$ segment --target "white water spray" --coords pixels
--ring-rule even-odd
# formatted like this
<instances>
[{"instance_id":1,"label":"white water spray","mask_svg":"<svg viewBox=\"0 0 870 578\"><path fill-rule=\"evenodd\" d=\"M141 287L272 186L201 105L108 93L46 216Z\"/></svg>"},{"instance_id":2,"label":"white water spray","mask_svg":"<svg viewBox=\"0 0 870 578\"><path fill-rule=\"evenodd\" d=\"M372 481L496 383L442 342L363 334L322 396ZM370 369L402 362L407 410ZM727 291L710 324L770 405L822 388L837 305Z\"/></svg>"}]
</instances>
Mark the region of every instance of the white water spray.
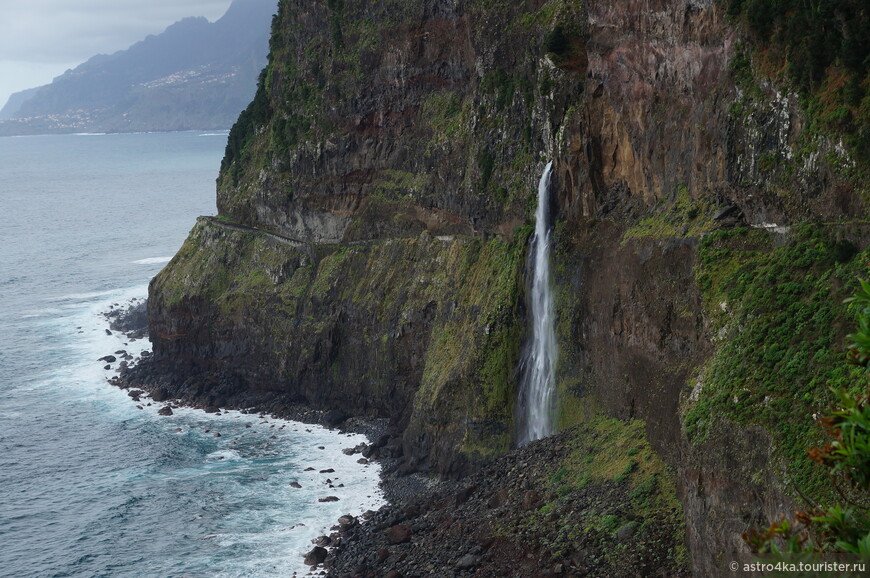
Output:
<instances>
[{"instance_id":1,"label":"white water spray","mask_svg":"<svg viewBox=\"0 0 870 578\"><path fill-rule=\"evenodd\" d=\"M539 182L535 232L532 240L533 250L529 252L528 268L533 274L530 293L531 309L531 338L523 355L522 372L517 409L518 419L518 444L522 445L547 436L553 433L555 370L557 351L554 322L555 318L554 304L551 290L549 257L552 240L549 192L552 168L552 161L546 167Z\"/></svg>"}]
</instances>

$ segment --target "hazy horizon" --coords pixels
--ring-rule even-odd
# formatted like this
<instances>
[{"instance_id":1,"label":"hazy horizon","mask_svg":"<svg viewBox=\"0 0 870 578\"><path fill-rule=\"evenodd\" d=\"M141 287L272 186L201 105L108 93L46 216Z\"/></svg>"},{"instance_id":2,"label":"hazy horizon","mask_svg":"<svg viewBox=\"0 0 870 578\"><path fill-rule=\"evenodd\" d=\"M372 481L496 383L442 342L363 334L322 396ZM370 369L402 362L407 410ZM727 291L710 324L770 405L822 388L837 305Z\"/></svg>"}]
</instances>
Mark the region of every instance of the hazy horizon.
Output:
<instances>
[{"instance_id":1,"label":"hazy horizon","mask_svg":"<svg viewBox=\"0 0 870 578\"><path fill-rule=\"evenodd\" d=\"M0 0L0 109L4 106L13 93L51 83L54 78L99 54L109 54L126 49L150 35L161 33L170 25L186 17L205 17L212 22L220 18L231 4L231 0L30 0L26 3L19 0Z\"/></svg>"}]
</instances>

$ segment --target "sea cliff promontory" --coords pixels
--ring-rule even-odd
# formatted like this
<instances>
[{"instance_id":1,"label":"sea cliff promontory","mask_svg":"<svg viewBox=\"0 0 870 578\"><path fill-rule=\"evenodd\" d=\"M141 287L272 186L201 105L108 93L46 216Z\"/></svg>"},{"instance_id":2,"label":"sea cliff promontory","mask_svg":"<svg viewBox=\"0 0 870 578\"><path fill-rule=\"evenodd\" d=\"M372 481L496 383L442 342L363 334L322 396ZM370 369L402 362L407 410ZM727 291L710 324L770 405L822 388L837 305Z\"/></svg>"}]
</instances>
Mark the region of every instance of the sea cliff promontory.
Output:
<instances>
[{"instance_id":1,"label":"sea cliff promontory","mask_svg":"<svg viewBox=\"0 0 870 578\"><path fill-rule=\"evenodd\" d=\"M514 507L503 525L492 524L463 560L432 561L432 570L491 574L530 545L539 571L611 575L642 567L666 575L722 576L732 553L748 551L740 534L834 492L825 475L805 454L824 437L812 416L832 402L829 386L867 378L842 363L843 338L854 322L843 304L870 255L861 98L830 96L821 77L798 81L779 70L794 56L784 35L771 41L758 35L753 6L706 1L432 0L413 2L359 0L283 1L273 23L270 58L253 101L230 132L217 190L218 216L200 219L181 250L150 286L151 377L173 393L216 405L259 399L390 419L398 472L423 472L474 482L475 491L452 498L456 507ZM526 257L541 173L552 160L555 221L552 260L559 359L556 371L558 441L539 442L547 459L537 464L534 451L513 455L520 362L528 333ZM369 571L424 575L428 568L402 565L399 542L370 553ZM849 82L862 72L837 60L821 70ZM422 506L379 522L391 528L420 514ZM421 522L407 540L438 534ZM839 124L827 114L838 105L851 116ZM504 486L480 478L501 471ZM440 519L445 536L456 517Z\"/></svg>"}]
</instances>

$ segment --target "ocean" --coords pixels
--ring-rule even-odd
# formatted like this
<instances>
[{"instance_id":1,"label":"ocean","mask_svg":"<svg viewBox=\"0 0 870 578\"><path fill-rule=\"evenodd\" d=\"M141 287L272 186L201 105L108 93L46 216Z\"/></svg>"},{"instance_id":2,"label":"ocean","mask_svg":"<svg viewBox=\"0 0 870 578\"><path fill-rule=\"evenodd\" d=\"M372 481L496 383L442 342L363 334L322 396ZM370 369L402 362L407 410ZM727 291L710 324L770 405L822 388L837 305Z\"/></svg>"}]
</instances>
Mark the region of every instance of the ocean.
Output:
<instances>
[{"instance_id":1,"label":"ocean","mask_svg":"<svg viewBox=\"0 0 870 578\"><path fill-rule=\"evenodd\" d=\"M366 438L293 422L230 411L217 415L181 408L171 416L157 416L158 405L136 404L125 392L106 383L116 373L98 359L120 350L134 354L150 347L146 339L132 342L118 332L107 336L104 312L146 297L148 282L173 255L200 214L214 214L215 180L227 138L226 132L73 135L0 138L0 350L0 576L163 576L304 576L308 571L301 558L343 513L357 515L384 504L376 465L361 465L340 450L357 445ZM339 501L320 503L325 496L337 496Z\"/></svg>"}]
</instances>

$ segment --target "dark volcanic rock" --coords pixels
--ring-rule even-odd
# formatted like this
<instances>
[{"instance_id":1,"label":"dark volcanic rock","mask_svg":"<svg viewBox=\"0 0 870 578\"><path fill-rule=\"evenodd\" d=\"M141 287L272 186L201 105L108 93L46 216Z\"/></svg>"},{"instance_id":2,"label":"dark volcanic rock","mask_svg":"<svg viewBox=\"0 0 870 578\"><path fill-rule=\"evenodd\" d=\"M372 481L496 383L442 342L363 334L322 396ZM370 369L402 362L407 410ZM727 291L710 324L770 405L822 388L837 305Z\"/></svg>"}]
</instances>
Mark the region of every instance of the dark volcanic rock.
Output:
<instances>
[{"instance_id":1,"label":"dark volcanic rock","mask_svg":"<svg viewBox=\"0 0 870 578\"><path fill-rule=\"evenodd\" d=\"M400 473L433 472L464 481L511 446L519 363L528 320L526 255L537 180L546 159L553 159L554 285L558 298L560 415L569 424L600 417L643 421L651 447L673 466L686 504L687 530L698 574L713 574L720 553L733 549L752 512L791 513L777 472L750 467L781 449L751 442L771 439L735 422L706 446L688 447L685 407L691 394L710 395L699 379L713 354L741 330L733 311L712 311L701 287L720 278L699 276L700 256L712 230L741 224L829 222L867 217L861 188L843 177L837 139L815 138L796 94L760 78L751 92L735 87L735 58L744 39L729 20L722 2L663 0L657 3L592 1L502 2L423 0L416 2L282 2L274 22L273 59L254 105L235 128L218 181L218 218L200 218L178 255L150 284L149 314L154 353L150 368L130 371L193 403L284 410L300 402L322 412L304 419L332 425L350 414L389 418L392 437L362 457L378 456ZM450 508L424 503L430 518L396 510L375 534L412 518L415 538L433 536L428 560L372 570L451 575L470 538L489 545L479 565L531 576L562 564L566 573L616 574L681 571L654 556L633 569L602 563L601 539L613 540L616 527L582 535L589 545L571 545L575 559L550 561L548 547L559 535L551 516L571 522L524 462L490 473L500 480L477 480L478 490L457 500L458 488L442 496ZM555 534L550 541L495 533L492 517L532 516ZM592 484L571 495L568 506L613 511L625 492ZM563 54L549 54L545 40L560 28L572 33ZM766 253L787 237L757 229ZM378 547L355 555L345 575L364 574L355 568ZM751 415L751 408L746 398L734 402L738 415ZM662 554L654 536L640 536L651 553ZM745 471L772 473L760 484ZM516 555L527 548L531 563Z\"/></svg>"},{"instance_id":2,"label":"dark volcanic rock","mask_svg":"<svg viewBox=\"0 0 870 578\"><path fill-rule=\"evenodd\" d=\"M479 565L481 561L481 557L476 555L470 554L466 554L458 560L456 564L456 568L461 570L474 568Z\"/></svg>"},{"instance_id":3,"label":"dark volcanic rock","mask_svg":"<svg viewBox=\"0 0 870 578\"><path fill-rule=\"evenodd\" d=\"M110 320L110 328L117 331L128 333L136 331L147 330L148 326L148 321L147 302L143 301L138 303L132 304L125 310L117 311L115 316Z\"/></svg>"},{"instance_id":4,"label":"dark volcanic rock","mask_svg":"<svg viewBox=\"0 0 870 578\"><path fill-rule=\"evenodd\" d=\"M334 428L337 427L346 420L350 416L346 412L339 410L328 410L323 416L323 425L330 428Z\"/></svg>"},{"instance_id":5,"label":"dark volcanic rock","mask_svg":"<svg viewBox=\"0 0 870 578\"><path fill-rule=\"evenodd\" d=\"M676 517L631 520L619 527L622 536L632 545L619 556L611 556L617 530L597 527L601 519L625 519L629 502L626 485L612 481L588 483L583 487L553 485L554 474L562 470L577 439L593 445L597 441L587 432L573 430L528 445L496 460L484 470L469 477L461 487L450 483L433 492L419 492L406 498L406 507L388 506L367 517L367 522L341 528L341 544L332 550L328 576L342 578L357 575L363 560L367 569L362 575L385 576L394 571L405 576L439 576L526 577L559 574L569 576L652 576L689 577L688 567L673 556L674 549L682 547ZM531 491L540 497L536 502L549 504L546 509L527 510L522 506ZM636 529L629 539L626 525ZM399 479L387 477L388 485Z\"/></svg>"},{"instance_id":6,"label":"dark volcanic rock","mask_svg":"<svg viewBox=\"0 0 870 578\"><path fill-rule=\"evenodd\" d=\"M158 410L158 415L165 416L169 416L173 415L173 412L171 407L169 406L165 406Z\"/></svg>"},{"instance_id":7,"label":"dark volcanic rock","mask_svg":"<svg viewBox=\"0 0 870 578\"><path fill-rule=\"evenodd\" d=\"M353 516L348 514L338 518L339 525L342 530L346 530L352 526L356 525L358 523L357 519Z\"/></svg>"},{"instance_id":8,"label":"dark volcanic rock","mask_svg":"<svg viewBox=\"0 0 870 578\"><path fill-rule=\"evenodd\" d=\"M410 541L413 535L412 529L409 525L403 524L399 524L388 529L385 533L387 539L387 543L391 545L396 545L406 543Z\"/></svg>"},{"instance_id":9,"label":"dark volcanic rock","mask_svg":"<svg viewBox=\"0 0 870 578\"><path fill-rule=\"evenodd\" d=\"M315 546L312 550L305 555L304 560L305 564L312 566L318 565L324 562L329 552L324 548L319 546Z\"/></svg>"}]
</instances>

